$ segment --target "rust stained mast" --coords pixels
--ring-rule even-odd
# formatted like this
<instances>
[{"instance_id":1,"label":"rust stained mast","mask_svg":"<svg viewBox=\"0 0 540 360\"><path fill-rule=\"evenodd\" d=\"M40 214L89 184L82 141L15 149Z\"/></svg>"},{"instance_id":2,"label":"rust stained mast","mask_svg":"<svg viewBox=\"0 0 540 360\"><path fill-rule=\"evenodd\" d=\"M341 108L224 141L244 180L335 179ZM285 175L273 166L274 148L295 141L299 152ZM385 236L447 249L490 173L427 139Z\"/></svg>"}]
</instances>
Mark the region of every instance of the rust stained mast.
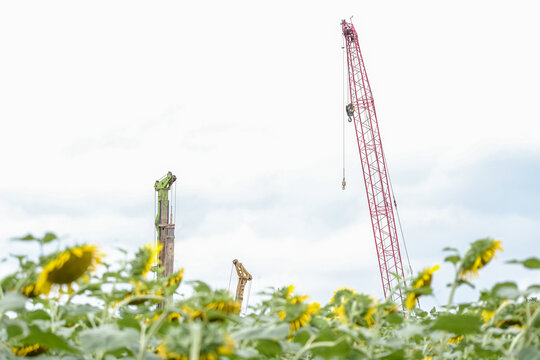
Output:
<instances>
[{"instance_id":1,"label":"rust stained mast","mask_svg":"<svg viewBox=\"0 0 540 360\"><path fill-rule=\"evenodd\" d=\"M175 226L172 220L172 212L169 203L169 191L172 185L176 180L176 176L169 171L165 177L156 181L154 187L158 195L157 215L155 220L155 224L158 235L158 242L162 245L162 249L159 255L159 263L163 268L161 276L166 277L173 273L174 269L174 236Z\"/></svg>"}]
</instances>

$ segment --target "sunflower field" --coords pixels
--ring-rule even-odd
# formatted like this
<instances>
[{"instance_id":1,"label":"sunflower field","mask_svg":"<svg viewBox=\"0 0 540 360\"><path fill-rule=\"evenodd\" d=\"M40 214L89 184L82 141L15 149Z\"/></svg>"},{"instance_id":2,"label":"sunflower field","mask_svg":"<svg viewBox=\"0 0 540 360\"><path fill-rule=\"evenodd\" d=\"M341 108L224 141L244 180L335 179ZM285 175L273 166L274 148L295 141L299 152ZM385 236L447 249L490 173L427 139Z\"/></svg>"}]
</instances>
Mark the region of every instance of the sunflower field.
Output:
<instances>
[{"instance_id":1,"label":"sunflower field","mask_svg":"<svg viewBox=\"0 0 540 360\"><path fill-rule=\"evenodd\" d=\"M240 313L240 306L227 290L213 289L201 280L183 284L183 268L169 277L155 276L161 270L153 264L159 249L151 244L141 247L135 255L126 254L126 261L108 265L106 256L94 245L73 246L51 254L43 254L44 244L56 241L57 237L50 232L39 238L29 235L16 240L34 242L42 251L39 260L17 255L18 268L0 281L0 359L16 359L22 357L34 357L38 359L92 359L101 360L124 359L232 360L251 359L503 359L540 359L540 306L536 298L540 285L533 285L521 290L514 282L503 282L481 292L475 302L454 304L454 295L461 285L470 285L502 248L501 241L488 238L475 241L463 255L455 248L446 248L446 261L455 266L455 277L447 280L450 293L447 305L426 311L418 306L420 298L432 295L432 282L445 281L437 277L438 263L426 268L410 279L403 279L401 287L404 297L403 307L384 299L377 299L348 288L337 289L326 305L311 301L307 295L295 293L293 285L269 290L262 294L264 300L250 308L245 315ZM509 261L534 271L540 268L540 260L533 257L524 260ZM192 295L180 297L177 293L182 286L192 286Z\"/></svg>"}]
</instances>

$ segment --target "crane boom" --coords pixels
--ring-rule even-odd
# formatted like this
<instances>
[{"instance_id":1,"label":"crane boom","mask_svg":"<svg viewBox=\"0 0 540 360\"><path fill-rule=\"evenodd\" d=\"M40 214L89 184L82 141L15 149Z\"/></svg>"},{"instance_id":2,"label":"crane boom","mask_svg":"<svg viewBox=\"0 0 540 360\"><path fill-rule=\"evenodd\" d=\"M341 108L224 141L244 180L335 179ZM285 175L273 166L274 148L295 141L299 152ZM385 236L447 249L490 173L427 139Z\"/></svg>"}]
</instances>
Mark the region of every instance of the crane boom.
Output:
<instances>
[{"instance_id":1,"label":"crane boom","mask_svg":"<svg viewBox=\"0 0 540 360\"><path fill-rule=\"evenodd\" d=\"M246 282L252 280L252 276L245 268L237 259L234 259L233 262L234 265L238 276L238 281L235 300L241 304L239 305L242 305L245 286L248 283Z\"/></svg>"},{"instance_id":2,"label":"crane boom","mask_svg":"<svg viewBox=\"0 0 540 360\"><path fill-rule=\"evenodd\" d=\"M350 103L347 107L347 113L354 123L370 213L384 295L385 297L389 296L397 303L403 304L402 293L400 289L395 289L400 277L404 278L403 269L387 171L375 108L374 100L358 41L357 33L352 23L342 20L341 24L347 56L348 78Z\"/></svg>"}]
</instances>

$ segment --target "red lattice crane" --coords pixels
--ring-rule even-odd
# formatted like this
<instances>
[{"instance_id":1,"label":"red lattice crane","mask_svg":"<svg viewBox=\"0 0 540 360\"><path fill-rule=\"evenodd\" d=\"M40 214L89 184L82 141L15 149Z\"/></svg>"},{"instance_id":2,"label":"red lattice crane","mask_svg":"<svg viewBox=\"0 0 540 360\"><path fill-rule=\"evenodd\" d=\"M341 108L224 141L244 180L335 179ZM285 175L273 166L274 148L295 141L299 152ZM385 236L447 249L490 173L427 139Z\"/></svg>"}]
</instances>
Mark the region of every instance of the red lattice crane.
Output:
<instances>
[{"instance_id":1,"label":"red lattice crane","mask_svg":"<svg viewBox=\"0 0 540 360\"><path fill-rule=\"evenodd\" d=\"M354 124L366 190L382 283L385 298L389 296L397 303L402 304L403 300L401 289L396 288L400 277L404 280L404 275L390 189L386 163L383 151L373 96L358 41L357 33L352 23L342 20L341 25L344 38L347 57L348 78L350 102L346 109L350 121L354 120Z\"/></svg>"}]
</instances>

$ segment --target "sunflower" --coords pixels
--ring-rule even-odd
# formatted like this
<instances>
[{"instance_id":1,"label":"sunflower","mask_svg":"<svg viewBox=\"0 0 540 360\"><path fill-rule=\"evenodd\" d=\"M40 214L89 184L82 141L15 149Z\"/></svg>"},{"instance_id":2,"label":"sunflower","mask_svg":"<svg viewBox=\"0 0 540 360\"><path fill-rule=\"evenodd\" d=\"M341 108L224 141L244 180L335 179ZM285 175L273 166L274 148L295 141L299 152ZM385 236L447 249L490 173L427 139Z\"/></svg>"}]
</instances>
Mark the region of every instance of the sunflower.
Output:
<instances>
[{"instance_id":1,"label":"sunflower","mask_svg":"<svg viewBox=\"0 0 540 360\"><path fill-rule=\"evenodd\" d=\"M486 323L491 320L495 313L495 311L491 311L483 309L482 308L481 316L484 322L485 323Z\"/></svg>"},{"instance_id":2,"label":"sunflower","mask_svg":"<svg viewBox=\"0 0 540 360\"><path fill-rule=\"evenodd\" d=\"M321 306L317 303L307 304L303 302L310 296L306 295L299 295L293 296L294 286L290 284L288 287L280 289L278 293L281 296L286 300L285 309L276 312L282 322L285 320L290 324L290 333L292 333L310 322L313 314L317 314Z\"/></svg>"},{"instance_id":3,"label":"sunflower","mask_svg":"<svg viewBox=\"0 0 540 360\"><path fill-rule=\"evenodd\" d=\"M373 316L377 311L379 305L378 300L368 295L362 294L358 294L355 290L344 287L335 291L333 296L330 301L331 309L329 314L331 318L337 320L344 325L350 323L356 326L368 326L373 325L375 321Z\"/></svg>"},{"instance_id":4,"label":"sunflower","mask_svg":"<svg viewBox=\"0 0 540 360\"><path fill-rule=\"evenodd\" d=\"M204 353L200 353L198 357L199 360L216 360L222 355L229 355L233 353L234 349L234 342L232 338L228 336L225 336L225 341L220 345L213 351L208 352ZM156 353L163 359L176 360L189 360L189 354L179 354L174 352L167 348L164 342L163 344L158 345L156 349Z\"/></svg>"},{"instance_id":5,"label":"sunflower","mask_svg":"<svg viewBox=\"0 0 540 360\"><path fill-rule=\"evenodd\" d=\"M288 299L290 297L294 290L294 286L293 285L289 285L289 286L280 290L283 294L285 299Z\"/></svg>"},{"instance_id":6,"label":"sunflower","mask_svg":"<svg viewBox=\"0 0 540 360\"><path fill-rule=\"evenodd\" d=\"M180 270L170 276L167 282L167 287L176 290L182 282L184 274L184 270L182 267Z\"/></svg>"},{"instance_id":7,"label":"sunflower","mask_svg":"<svg viewBox=\"0 0 540 360\"><path fill-rule=\"evenodd\" d=\"M71 289L71 284L85 275L88 271L92 271L96 269L96 265L102 263L101 261L104 256L95 245L85 245L76 247L69 248L48 262L43 268L32 292L39 294L49 294L52 284L63 285L68 285L68 288Z\"/></svg>"},{"instance_id":8,"label":"sunflower","mask_svg":"<svg viewBox=\"0 0 540 360\"><path fill-rule=\"evenodd\" d=\"M218 302L213 302L205 306L206 311L207 310L216 310L229 314L237 314L239 313L241 309L241 305L239 302L235 301L216 301Z\"/></svg>"},{"instance_id":9,"label":"sunflower","mask_svg":"<svg viewBox=\"0 0 540 360\"><path fill-rule=\"evenodd\" d=\"M290 325L290 334L302 327L306 326L311 320L313 315L319 312L320 308L320 304L316 302L309 304L304 304L303 302L308 296L297 296L290 299L290 305L303 308L299 314L293 318L287 320ZM285 321L287 317L287 313L284 309L278 312L281 321Z\"/></svg>"},{"instance_id":10,"label":"sunflower","mask_svg":"<svg viewBox=\"0 0 540 360\"><path fill-rule=\"evenodd\" d=\"M136 296L154 295L161 296L161 291L159 290L154 293L151 288L149 290L148 285L141 281L131 282L136 287L131 291L126 293L124 299L135 298L127 303L130 305L139 305L145 303L148 299L141 298L137 299ZM156 301L155 299L151 301Z\"/></svg>"},{"instance_id":11,"label":"sunflower","mask_svg":"<svg viewBox=\"0 0 540 360\"><path fill-rule=\"evenodd\" d=\"M345 311L345 306L343 305L339 305L341 306L334 307L332 308L331 313L334 319L338 320L340 323L345 324L347 323L347 317Z\"/></svg>"},{"instance_id":12,"label":"sunflower","mask_svg":"<svg viewBox=\"0 0 540 360\"><path fill-rule=\"evenodd\" d=\"M38 344L34 344L32 345L23 346L19 347L15 347L11 348L11 350L16 356L27 357L33 357L39 355L48 351L48 348Z\"/></svg>"},{"instance_id":13,"label":"sunflower","mask_svg":"<svg viewBox=\"0 0 540 360\"><path fill-rule=\"evenodd\" d=\"M375 321L373 317L377 309L375 306L376 304L375 300L372 304L375 305L370 307L369 307L365 315L364 316L365 321L366 319L367 324L371 326L372 325L376 322Z\"/></svg>"},{"instance_id":14,"label":"sunflower","mask_svg":"<svg viewBox=\"0 0 540 360\"><path fill-rule=\"evenodd\" d=\"M286 288L282 289L282 290L284 297L287 301L287 303L292 304L299 304L304 302L309 296L307 295L300 295L292 296L293 290L294 292L294 285L290 285Z\"/></svg>"},{"instance_id":15,"label":"sunflower","mask_svg":"<svg viewBox=\"0 0 540 360\"><path fill-rule=\"evenodd\" d=\"M177 312L173 312L168 315L167 320L170 322L176 321L180 321L181 319L181 314Z\"/></svg>"},{"instance_id":16,"label":"sunflower","mask_svg":"<svg viewBox=\"0 0 540 360\"><path fill-rule=\"evenodd\" d=\"M350 289L346 287L342 287L334 292L334 294L330 301L331 304L337 304L341 303L344 299L348 299L352 296L357 294L355 290L354 289Z\"/></svg>"},{"instance_id":17,"label":"sunflower","mask_svg":"<svg viewBox=\"0 0 540 360\"><path fill-rule=\"evenodd\" d=\"M462 341L462 340L464 336L462 335L458 335L460 336L453 337L448 340L448 343L452 343L457 344Z\"/></svg>"},{"instance_id":18,"label":"sunflower","mask_svg":"<svg viewBox=\"0 0 540 360\"><path fill-rule=\"evenodd\" d=\"M203 319L205 316L204 312L203 312L200 310L194 309L188 306L182 306L181 311L185 314L186 314L188 318L192 320L199 319Z\"/></svg>"},{"instance_id":19,"label":"sunflower","mask_svg":"<svg viewBox=\"0 0 540 360\"><path fill-rule=\"evenodd\" d=\"M496 251L503 251L501 240L496 240L488 238L475 241L471 246L471 247L464 257L461 265L460 274L462 278L471 278L478 275L478 270L488 264L495 255Z\"/></svg>"},{"instance_id":20,"label":"sunflower","mask_svg":"<svg viewBox=\"0 0 540 360\"><path fill-rule=\"evenodd\" d=\"M28 285L21 289L21 291L26 297L31 298L37 297L39 294L37 291L35 282L32 284Z\"/></svg>"},{"instance_id":21,"label":"sunflower","mask_svg":"<svg viewBox=\"0 0 540 360\"><path fill-rule=\"evenodd\" d=\"M406 306L410 311L416 306L417 300L422 294L414 291L415 290L427 287L430 287L432 280L433 273L441 267L438 265L436 265L431 268L426 269L413 281L412 286L413 291L409 292L406 301Z\"/></svg>"},{"instance_id":22,"label":"sunflower","mask_svg":"<svg viewBox=\"0 0 540 360\"><path fill-rule=\"evenodd\" d=\"M159 263L158 257L163 245L159 243L149 243L140 248L139 249L134 260L131 264L132 266L132 274L138 276L142 276L146 278L149 271L154 263Z\"/></svg>"},{"instance_id":23,"label":"sunflower","mask_svg":"<svg viewBox=\"0 0 540 360\"><path fill-rule=\"evenodd\" d=\"M347 318L345 310L345 305L350 298L356 294L355 290L344 287L335 291L334 294L330 300L330 304L333 305L331 312L334 319L336 319L345 325L347 322Z\"/></svg>"},{"instance_id":24,"label":"sunflower","mask_svg":"<svg viewBox=\"0 0 540 360\"><path fill-rule=\"evenodd\" d=\"M318 312L320 308L320 304L316 302L314 302L306 306L306 310L301 313L296 319L289 321L290 325L290 332L292 333L300 328L305 326L311 321L312 317L312 315L318 313Z\"/></svg>"}]
</instances>

